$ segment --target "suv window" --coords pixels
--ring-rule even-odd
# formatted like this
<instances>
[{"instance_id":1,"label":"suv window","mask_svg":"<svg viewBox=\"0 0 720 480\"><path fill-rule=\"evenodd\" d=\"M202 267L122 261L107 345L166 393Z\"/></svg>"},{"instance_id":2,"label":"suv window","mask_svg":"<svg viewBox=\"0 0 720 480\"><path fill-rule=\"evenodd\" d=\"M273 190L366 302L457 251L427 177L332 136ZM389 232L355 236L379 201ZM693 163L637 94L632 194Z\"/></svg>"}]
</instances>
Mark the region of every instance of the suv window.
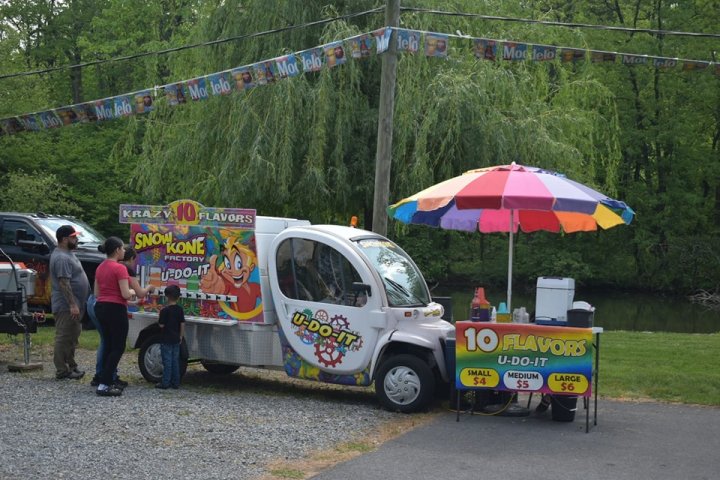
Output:
<instances>
[{"instance_id":1,"label":"suv window","mask_svg":"<svg viewBox=\"0 0 720 480\"><path fill-rule=\"evenodd\" d=\"M5 219L2 224L2 231L0 235L0 244L5 245L16 245L16 240L22 239L32 241L43 241L41 234L33 227L25 221L13 219ZM25 230L26 233L23 238L16 239L16 232L18 229Z\"/></svg>"}]
</instances>

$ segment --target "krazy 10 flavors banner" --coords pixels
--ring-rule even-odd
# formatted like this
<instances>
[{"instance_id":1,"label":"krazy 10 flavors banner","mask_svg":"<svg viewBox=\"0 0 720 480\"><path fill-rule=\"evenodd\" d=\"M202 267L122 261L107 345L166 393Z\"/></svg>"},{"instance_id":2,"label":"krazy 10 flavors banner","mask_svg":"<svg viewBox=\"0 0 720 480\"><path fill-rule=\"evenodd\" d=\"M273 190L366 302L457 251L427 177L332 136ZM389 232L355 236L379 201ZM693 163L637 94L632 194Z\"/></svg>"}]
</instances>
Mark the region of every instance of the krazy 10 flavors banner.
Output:
<instances>
[{"instance_id":1,"label":"krazy 10 flavors banner","mask_svg":"<svg viewBox=\"0 0 720 480\"><path fill-rule=\"evenodd\" d=\"M181 289L186 315L191 315L248 322L263 322L263 309L258 262L255 244L255 211L247 209L227 209L209 208L190 200L180 200L166 206L122 205L120 209L120 222L131 224L131 245L137 252L137 268L142 284L155 286L160 292L170 285L176 285ZM151 296L151 301L142 305L143 311L159 311L161 297Z\"/></svg>"},{"instance_id":2,"label":"krazy 10 flavors banner","mask_svg":"<svg viewBox=\"0 0 720 480\"><path fill-rule=\"evenodd\" d=\"M458 389L486 389L513 391L521 391L587 396L591 396L592 360L592 329L542 326L519 324L501 324L470 322L456 322L456 385Z\"/></svg>"}]
</instances>

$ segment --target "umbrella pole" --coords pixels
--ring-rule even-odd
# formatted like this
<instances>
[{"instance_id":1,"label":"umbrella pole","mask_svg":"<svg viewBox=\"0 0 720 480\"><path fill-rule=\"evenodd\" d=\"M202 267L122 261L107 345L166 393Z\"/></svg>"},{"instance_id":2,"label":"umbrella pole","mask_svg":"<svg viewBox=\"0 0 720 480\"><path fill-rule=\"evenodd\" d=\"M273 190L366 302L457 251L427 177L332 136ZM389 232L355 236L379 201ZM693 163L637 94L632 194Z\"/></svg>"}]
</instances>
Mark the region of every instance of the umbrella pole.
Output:
<instances>
[{"instance_id":1,"label":"umbrella pole","mask_svg":"<svg viewBox=\"0 0 720 480\"><path fill-rule=\"evenodd\" d=\"M513 255L514 223L513 219L514 213L512 209L510 211L510 220L509 243L509 251L508 274L507 301L508 312L512 313L512 275Z\"/></svg>"}]
</instances>

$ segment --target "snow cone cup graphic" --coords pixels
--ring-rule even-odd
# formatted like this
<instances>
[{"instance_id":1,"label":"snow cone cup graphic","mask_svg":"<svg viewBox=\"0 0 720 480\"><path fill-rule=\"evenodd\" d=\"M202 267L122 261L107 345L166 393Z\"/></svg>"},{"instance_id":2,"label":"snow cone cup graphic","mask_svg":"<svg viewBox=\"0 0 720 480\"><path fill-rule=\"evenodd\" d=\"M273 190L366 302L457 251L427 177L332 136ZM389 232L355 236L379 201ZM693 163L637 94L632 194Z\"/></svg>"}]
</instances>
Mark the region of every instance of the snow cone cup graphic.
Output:
<instances>
[{"instance_id":1,"label":"snow cone cup graphic","mask_svg":"<svg viewBox=\"0 0 720 480\"><path fill-rule=\"evenodd\" d=\"M194 275L187 279L186 287L188 291L199 291L199 280L198 276Z\"/></svg>"},{"instance_id":2,"label":"snow cone cup graphic","mask_svg":"<svg viewBox=\"0 0 720 480\"><path fill-rule=\"evenodd\" d=\"M153 286L158 289L162 289L162 272L161 268L155 267L151 267L150 270L149 280L149 284Z\"/></svg>"}]
</instances>

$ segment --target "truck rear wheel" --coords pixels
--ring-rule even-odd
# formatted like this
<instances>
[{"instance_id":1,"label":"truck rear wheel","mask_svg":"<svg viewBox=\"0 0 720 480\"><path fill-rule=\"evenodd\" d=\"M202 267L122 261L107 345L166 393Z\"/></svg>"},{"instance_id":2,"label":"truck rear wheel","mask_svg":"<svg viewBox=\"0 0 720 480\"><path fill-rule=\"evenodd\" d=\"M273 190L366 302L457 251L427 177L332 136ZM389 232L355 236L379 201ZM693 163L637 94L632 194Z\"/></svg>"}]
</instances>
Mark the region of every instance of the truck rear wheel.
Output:
<instances>
[{"instance_id":1,"label":"truck rear wheel","mask_svg":"<svg viewBox=\"0 0 720 480\"><path fill-rule=\"evenodd\" d=\"M238 365L234 365L219 363L208 361L201 360L202 365L208 372L221 375L226 374L231 374L240 368Z\"/></svg>"},{"instance_id":2,"label":"truck rear wheel","mask_svg":"<svg viewBox=\"0 0 720 480\"><path fill-rule=\"evenodd\" d=\"M375 390L379 400L386 409L406 413L416 412L425 408L431 401L435 386L434 375L428 364L414 355L402 354L391 357L380 366L375 379Z\"/></svg>"},{"instance_id":3,"label":"truck rear wheel","mask_svg":"<svg viewBox=\"0 0 720 480\"><path fill-rule=\"evenodd\" d=\"M161 335L153 335L145 340L141 345L138 356L138 363L141 374L149 383L158 383L162 381L163 366L161 352ZM181 378L185 375L187 368L187 361L181 358L180 363L180 374Z\"/></svg>"}]
</instances>

